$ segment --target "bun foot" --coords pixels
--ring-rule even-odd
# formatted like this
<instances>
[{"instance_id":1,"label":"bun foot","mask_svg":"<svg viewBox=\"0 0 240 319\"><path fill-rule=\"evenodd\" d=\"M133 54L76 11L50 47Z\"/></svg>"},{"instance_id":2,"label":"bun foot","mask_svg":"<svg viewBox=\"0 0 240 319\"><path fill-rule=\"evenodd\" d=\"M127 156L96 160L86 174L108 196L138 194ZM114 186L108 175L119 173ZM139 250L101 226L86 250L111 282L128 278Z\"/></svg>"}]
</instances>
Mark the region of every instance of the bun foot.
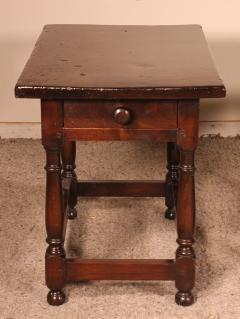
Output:
<instances>
[{"instance_id":1,"label":"bun foot","mask_svg":"<svg viewBox=\"0 0 240 319\"><path fill-rule=\"evenodd\" d=\"M67 214L68 218L69 219L73 220L74 219L77 217L77 210L74 208L70 208L69 206Z\"/></svg>"},{"instance_id":2,"label":"bun foot","mask_svg":"<svg viewBox=\"0 0 240 319\"><path fill-rule=\"evenodd\" d=\"M176 216L176 213L174 208L167 208L167 210L165 212L165 218L170 220L174 220Z\"/></svg>"},{"instance_id":3,"label":"bun foot","mask_svg":"<svg viewBox=\"0 0 240 319\"><path fill-rule=\"evenodd\" d=\"M185 306L189 306L193 304L194 303L194 299L192 293L190 292L177 292L175 297L175 301L178 305Z\"/></svg>"},{"instance_id":4,"label":"bun foot","mask_svg":"<svg viewBox=\"0 0 240 319\"><path fill-rule=\"evenodd\" d=\"M49 292L47 296L47 300L50 305L54 306L58 306L62 305L65 301L65 295L63 291L61 290L53 290L49 291Z\"/></svg>"}]
</instances>

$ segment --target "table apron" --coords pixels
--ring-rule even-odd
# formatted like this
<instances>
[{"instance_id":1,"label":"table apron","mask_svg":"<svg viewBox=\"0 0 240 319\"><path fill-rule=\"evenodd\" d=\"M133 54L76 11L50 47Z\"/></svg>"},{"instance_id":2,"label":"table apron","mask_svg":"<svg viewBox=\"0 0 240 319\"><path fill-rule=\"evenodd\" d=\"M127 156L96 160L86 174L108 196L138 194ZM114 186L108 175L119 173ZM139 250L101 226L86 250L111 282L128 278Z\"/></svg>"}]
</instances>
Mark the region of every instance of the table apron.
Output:
<instances>
[{"instance_id":1,"label":"table apron","mask_svg":"<svg viewBox=\"0 0 240 319\"><path fill-rule=\"evenodd\" d=\"M93 141L129 141L133 140L164 142L172 142L176 141L177 137L177 129L169 130L140 129L124 129L102 128L63 128L63 136L64 140L68 140Z\"/></svg>"}]
</instances>

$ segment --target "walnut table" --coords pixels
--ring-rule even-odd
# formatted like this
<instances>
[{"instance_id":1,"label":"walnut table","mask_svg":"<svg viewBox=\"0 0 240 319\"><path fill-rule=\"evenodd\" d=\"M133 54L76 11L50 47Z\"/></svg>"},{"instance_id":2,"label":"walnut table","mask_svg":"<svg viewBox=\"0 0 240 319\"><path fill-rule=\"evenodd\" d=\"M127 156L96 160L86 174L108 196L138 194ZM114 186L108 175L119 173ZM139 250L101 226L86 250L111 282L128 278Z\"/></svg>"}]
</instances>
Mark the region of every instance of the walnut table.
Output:
<instances>
[{"instance_id":1,"label":"walnut table","mask_svg":"<svg viewBox=\"0 0 240 319\"><path fill-rule=\"evenodd\" d=\"M195 256L193 246L195 211L194 184L194 153L198 140L199 112L199 99L204 98L220 98L225 96L225 88L213 65L201 27L197 25L181 26L105 26L83 25L46 25L42 32L32 54L16 84L15 93L18 98L41 98L42 143L46 151L46 171L47 175L46 198L46 223L48 247L46 253L46 281L49 291L47 299L50 305L61 305L65 299L63 288L67 282L89 280L175 280L177 291L175 301L181 305L185 306L193 304L193 296L191 291L194 286L195 270ZM164 217L174 219L176 206L178 245L175 259L102 260L94 259L66 258L64 247L64 240L67 220L76 217L77 196L165 197L167 209ZM75 171L76 140L93 141L148 141L167 142L167 175L165 181L78 181Z\"/></svg>"}]
</instances>

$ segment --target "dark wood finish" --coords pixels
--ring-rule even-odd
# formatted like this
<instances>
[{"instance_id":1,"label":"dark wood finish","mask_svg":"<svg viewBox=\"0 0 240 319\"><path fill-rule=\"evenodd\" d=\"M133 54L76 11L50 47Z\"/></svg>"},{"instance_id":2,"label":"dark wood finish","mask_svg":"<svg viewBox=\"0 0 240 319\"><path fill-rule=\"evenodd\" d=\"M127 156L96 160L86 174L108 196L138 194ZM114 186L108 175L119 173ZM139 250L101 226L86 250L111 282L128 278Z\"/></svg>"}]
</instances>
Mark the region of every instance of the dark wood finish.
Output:
<instances>
[{"instance_id":1,"label":"dark wood finish","mask_svg":"<svg viewBox=\"0 0 240 319\"><path fill-rule=\"evenodd\" d=\"M64 239L63 234L64 217L63 212L62 190L61 173L60 154L62 146L62 130L63 122L62 103L60 102L48 101L42 101L41 109L42 123L42 142L45 149L47 159L45 168L47 173L46 190L46 221L47 239L48 247L46 251L46 284L50 290L47 298L50 305L59 305L63 303L65 299L65 296L62 290L65 284L65 270L64 266L65 262L65 252L63 246Z\"/></svg>"},{"instance_id":2,"label":"dark wood finish","mask_svg":"<svg viewBox=\"0 0 240 319\"><path fill-rule=\"evenodd\" d=\"M212 61L200 26L110 26L50 25L45 27L29 60L15 88L16 97L42 98L42 142L47 155L46 216L47 242L48 246L46 253L46 282L49 289L48 302L52 305L61 305L65 299L63 288L67 282L79 280L174 280L178 291L175 298L178 305L187 306L194 302L192 292L195 279L194 226L195 220L194 169L194 154L198 140L199 112L199 98L225 96L225 88L218 76ZM177 222L178 246L175 260L88 260L65 258L64 241L68 217L76 217L75 207L78 196L117 196L146 197L165 196L167 208L166 218L174 218L176 209ZM76 140L97 141L125 141L134 140L168 142L168 160L166 181L78 181L75 172ZM63 168L60 161L61 153Z\"/></svg>"},{"instance_id":3,"label":"dark wood finish","mask_svg":"<svg viewBox=\"0 0 240 319\"><path fill-rule=\"evenodd\" d=\"M194 232L195 216L195 199L194 176L194 152L197 146L198 136L199 109L198 105L200 101L182 101L179 103L178 120L179 133L177 142L180 153L180 166L179 183L177 201L177 227L178 237L177 242L179 246L176 252L176 263L177 267L176 276L176 287L178 291L176 295L176 302L181 305L188 306L194 302L191 290L194 286L195 270L195 254L192 246L194 242L193 236Z\"/></svg>"},{"instance_id":4,"label":"dark wood finish","mask_svg":"<svg viewBox=\"0 0 240 319\"><path fill-rule=\"evenodd\" d=\"M167 145L167 169L168 171L166 177L166 194L165 203L167 207L167 209L165 213L166 218L171 220L175 219L176 215L176 201L177 197L178 181L178 176L179 156L179 152L177 148L176 143L172 142L168 142Z\"/></svg>"},{"instance_id":5,"label":"dark wood finish","mask_svg":"<svg viewBox=\"0 0 240 319\"><path fill-rule=\"evenodd\" d=\"M64 139L67 140L92 141L111 141L115 140L122 141L153 141L157 142L176 141L177 130L168 130L146 129L125 129L121 128L117 129L111 128L63 128Z\"/></svg>"},{"instance_id":6,"label":"dark wood finish","mask_svg":"<svg viewBox=\"0 0 240 319\"><path fill-rule=\"evenodd\" d=\"M145 129L172 130L177 130L177 103L174 101L118 101L88 101L70 101L64 103L64 128L114 128ZM120 108L129 111L129 121L125 123L118 123L114 117L115 111Z\"/></svg>"},{"instance_id":7,"label":"dark wood finish","mask_svg":"<svg viewBox=\"0 0 240 319\"><path fill-rule=\"evenodd\" d=\"M165 197L165 182L163 181L103 181L82 181L78 183L78 196L84 196L88 197L95 196L100 196L105 197L103 196L120 197Z\"/></svg>"},{"instance_id":8,"label":"dark wood finish","mask_svg":"<svg viewBox=\"0 0 240 319\"><path fill-rule=\"evenodd\" d=\"M65 240L66 228L67 228L68 214L69 206L68 206L70 195L71 197L70 189L71 183L71 179L62 178L62 187L63 211L63 221L62 236L63 240Z\"/></svg>"},{"instance_id":9,"label":"dark wood finish","mask_svg":"<svg viewBox=\"0 0 240 319\"><path fill-rule=\"evenodd\" d=\"M214 67L201 26L197 25L177 26L115 26L73 25L46 25L26 66L16 85L15 92L16 96L29 98L72 99L162 99L204 98L221 97L225 96L225 89Z\"/></svg>"},{"instance_id":10,"label":"dark wood finish","mask_svg":"<svg viewBox=\"0 0 240 319\"><path fill-rule=\"evenodd\" d=\"M76 155L76 142L74 141L70 142L68 141L64 141L62 151L62 169L63 167L62 177L65 178L76 179L76 175L75 171L74 171L76 167L75 163Z\"/></svg>"},{"instance_id":11,"label":"dark wood finish","mask_svg":"<svg viewBox=\"0 0 240 319\"><path fill-rule=\"evenodd\" d=\"M62 152L62 157L63 167L62 178L69 179L71 180L71 189L69 193L68 205L68 209L67 214L69 219L73 219L77 217L77 212L75 207L77 203L77 178L76 174L74 170L76 167L75 163L76 155L76 142L74 141L64 141Z\"/></svg>"},{"instance_id":12,"label":"dark wood finish","mask_svg":"<svg viewBox=\"0 0 240 319\"><path fill-rule=\"evenodd\" d=\"M103 260L99 259L92 259L87 260L77 258L73 259L67 259L66 265L67 281L69 282L73 281L94 280L175 280L175 261L170 259L154 260L149 259L129 260L120 259L116 260L107 259Z\"/></svg>"}]
</instances>

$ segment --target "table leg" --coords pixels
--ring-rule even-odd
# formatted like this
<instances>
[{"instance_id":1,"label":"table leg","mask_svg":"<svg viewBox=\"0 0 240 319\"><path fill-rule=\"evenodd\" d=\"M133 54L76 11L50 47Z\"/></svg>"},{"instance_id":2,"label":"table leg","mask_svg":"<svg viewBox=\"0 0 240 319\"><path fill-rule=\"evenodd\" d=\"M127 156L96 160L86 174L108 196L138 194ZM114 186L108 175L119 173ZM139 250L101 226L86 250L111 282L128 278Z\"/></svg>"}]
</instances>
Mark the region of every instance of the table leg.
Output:
<instances>
[{"instance_id":1,"label":"table leg","mask_svg":"<svg viewBox=\"0 0 240 319\"><path fill-rule=\"evenodd\" d=\"M52 305L61 305L65 300L65 296L62 290L66 281L66 276L65 253L63 245L64 241L63 232L64 224L63 200L61 170L61 163L60 158L62 147L62 128L63 122L62 101L45 100L41 102L42 130L42 143L45 149L46 153L46 212L45 216L46 220L47 241L48 245L45 257L45 264L46 284L50 290L47 296L48 303Z\"/></svg>"},{"instance_id":2,"label":"table leg","mask_svg":"<svg viewBox=\"0 0 240 319\"><path fill-rule=\"evenodd\" d=\"M167 167L168 171L166 177L166 192L165 203L167 207L167 209L165 213L165 218L172 220L175 219L176 213L176 200L177 196L178 180L178 174L179 156L179 152L177 148L176 143L170 142L168 143L167 144Z\"/></svg>"},{"instance_id":3,"label":"table leg","mask_svg":"<svg viewBox=\"0 0 240 319\"><path fill-rule=\"evenodd\" d=\"M62 177L65 178L69 178L72 180L70 192L69 203L67 214L67 215L69 219L73 219L77 216L77 212L75 207L77 203L77 178L76 174L74 170L76 167L75 163L76 155L76 142L74 141L64 141L62 152L62 158L63 168Z\"/></svg>"},{"instance_id":4,"label":"table leg","mask_svg":"<svg viewBox=\"0 0 240 319\"><path fill-rule=\"evenodd\" d=\"M195 273L195 254L192 246L194 242L193 236L195 219L195 207L194 184L194 151L184 151L180 150L180 173L177 208L177 225L178 237L177 242L179 245L176 252L176 263L177 267L176 286L178 290L176 297L176 303L180 305L187 306L193 304L193 296L190 290L194 287Z\"/></svg>"},{"instance_id":5,"label":"table leg","mask_svg":"<svg viewBox=\"0 0 240 319\"><path fill-rule=\"evenodd\" d=\"M176 253L176 274L175 283L178 290L175 300L177 304L184 306L191 305L194 301L194 300L191 290L193 289L195 281L195 255L193 247L194 239L193 240L195 220L195 197L194 174L194 154L198 140L199 102L198 100L187 100L185 101L180 101L178 105L178 131L177 144L180 154L179 177L179 181L177 199L177 226L178 240L177 238L178 247Z\"/></svg>"},{"instance_id":6,"label":"table leg","mask_svg":"<svg viewBox=\"0 0 240 319\"><path fill-rule=\"evenodd\" d=\"M62 290L65 283L65 260L64 262L65 252L63 246L62 230L63 226L62 196L61 170L60 159L60 151L58 150L46 149L47 163L45 168L47 173L46 194L46 219L47 241L49 245L46 251L46 281L47 285L50 290L47 297L49 304L54 305L59 305L63 303L65 299L65 296Z\"/></svg>"}]
</instances>

